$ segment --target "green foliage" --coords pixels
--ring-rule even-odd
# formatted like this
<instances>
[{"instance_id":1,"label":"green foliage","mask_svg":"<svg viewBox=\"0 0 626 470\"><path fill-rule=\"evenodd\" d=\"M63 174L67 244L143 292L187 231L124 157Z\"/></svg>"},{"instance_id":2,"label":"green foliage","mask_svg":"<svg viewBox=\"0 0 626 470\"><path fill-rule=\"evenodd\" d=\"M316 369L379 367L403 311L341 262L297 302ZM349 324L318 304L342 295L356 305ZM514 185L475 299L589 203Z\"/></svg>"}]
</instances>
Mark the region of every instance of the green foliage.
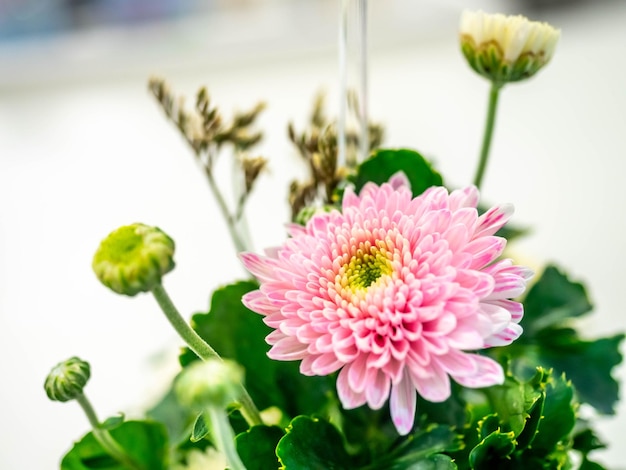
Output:
<instances>
[{"instance_id":1,"label":"green foliage","mask_svg":"<svg viewBox=\"0 0 626 470\"><path fill-rule=\"evenodd\" d=\"M264 339L272 330L262 322L262 316L246 308L241 301L243 295L257 288L258 284L252 281L245 281L226 286L215 291L212 298L210 312L201 314L195 314L192 318L192 326L222 357L233 359L246 369L246 387L257 406L262 409L272 406L277 406L290 416L317 412L324 407L334 385L327 377L307 377L300 374L298 364L294 362L271 361L267 356L268 346ZM183 354L180 362L188 363L189 355Z\"/></svg>"},{"instance_id":2,"label":"green foliage","mask_svg":"<svg viewBox=\"0 0 626 470\"><path fill-rule=\"evenodd\" d=\"M461 429L465 426L470 414L463 393L463 388L455 382L451 382L451 388L452 392L450 397L445 401L437 403L430 402L422 398L418 394L417 405L417 411L418 419L425 422L445 424Z\"/></svg>"},{"instance_id":3,"label":"green foliage","mask_svg":"<svg viewBox=\"0 0 626 470\"><path fill-rule=\"evenodd\" d=\"M171 387L157 404L147 411L147 417L152 420L160 422L165 425L171 443L183 447L190 443L190 433L196 418L196 414L192 413L186 408L179 404L175 393Z\"/></svg>"},{"instance_id":4,"label":"green foliage","mask_svg":"<svg viewBox=\"0 0 626 470\"><path fill-rule=\"evenodd\" d=\"M167 470L168 445L166 429L162 424L148 421L126 421L111 431L112 438L119 443L133 460L147 470ZM94 437L91 431L78 441L66 455L61 462L61 470L128 470L107 454Z\"/></svg>"},{"instance_id":5,"label":"green foliage","mask_svg":"<svg viewBox=\"0 0 626 470\"><path fill-rule=\"evenodd\" d=\"M285 433L278 427L256 426L238 435L236 440L238 451L248 468L277 468L282 464L285 469L377 469L399 470L523 468L553 469L566 468L571 464L568 452L574 449L581 451L583 465L592 470L595 465L586 455L593 450L592 432L575 434L576 406L572 384L560 374L565 370L572 378L595 377L596 401L607 395L606 384L613 383L609 370L622 359L616 351L622 336L594 341L581 341L572 329L561 325L569 319L587 313L591 307L582 285L571 282L555 268L550 266L527 295L525 334L513 346L496 349L511 358L511 369L503 384L470 394L472 398L468 402L466 389L453 383L451 398L442 403L431 403L418 398L417 432L400 439L391 422L388 409L374 410L364 407L353 410L342 410L338 404L334 390L334 378L304 377L298 372L298 364L270 360L265 354L269 348L264 339L271 330L262 322L262 316L248 310L241 302L241 296L259 287L254 281L242 282L223 287L214 292L209 313L193 315L193 328L223 356L233 359L245 367L249 392L260 407L277 406L285 416L295 416ZM174 427L188 439L190 433L205 443L206 427L195 425L193 433L188 418ZM522 367L524 361L556 368L553 375L547 369ZM234 412L230 419L236 429L246 430L245 425ZM320 416L334 416L342 426L338 429ZM576 395L590 402L583 383ZM188 353L181 356L183 366L196 358Z\"/></svg>"},{"instance_id":6,"label":"green foliage","mask_svg":"<svg viewBox=\"0 0 626 470\"><path fill-rule=\"evenodd\" d=\"M576 411L577 407L573 401L574 391L570 382L566 380L564 376L556 378L552 378L545 385L545 402L543 408L541 421L537 430L537 434L532 443L533 453L541 453L548 455L560 446L566 446L569 435L573 429L576 421Z\"/></svg>"},{"instance_id":7,"label":"green foliage","mask_svg":"<svg viewBox=\"0 0 626 470\"><path fill-rule=\"evenodd\" d=\"M618 399L619 385L611 375L612 369L622 361L622 356L619 351L619 345L624 338L623 334L591 341L581 339L576 330L569 326L572 319L589 313L592 307L583 284L572 281L554 266L548 266L541 277L530 289L524 301L525 313L521 323L525 333L510 347L501 349L500 354L508 354L518 362L518 369L527 366L534 367L538 365L553 368L556 372L565 374L574 383L579 399L593 406L600 412L611 414Z\"/></svg>"},{"instance_id":8,"label":"green foliage","mask_svg":"<svg viewBox=\"0 0 626 470\"><path fill-rule=\"evenodd\" d=\"M192 431L190 438L191 442L197 442L205 438L210 432L210 430L207 424L203 414L199 414L196 419L193 426Z\"/></svg>"},{"instance_id":9,"label":"green foliage","mask_svg":"<svg viewBox=\"0 0 626 470\"><path fill-rule=\"evenodd\" d=\"M344 447L342 435L333 425L322 419L302 416L294 418L287 429L286 435L281 439L276 448L276 453L285 470L343 470L354 468L350 457Z\"/></svg>"},{"instance_id":10,"label":"green foliage","mask_svg":"<svg viewBox=\"0 0 626 470\"><path fill-rule=\"evenodd\" d=\"M280 465L276 453L276 448L280 439L285 435L284 430L276 426L264 426L258 425L251 428L247 431L236 436L236 445L238 453L247 470L266 470L277 469Z\"/></svg>"},{"instance_id":11,"label":"green foliage","mask_svg":"<svg viewBox=\"0 0 626 470\"><path fill-rule=\"evenodd\" d=\"M538 368L535 375L529 381L523 382L508 373L504 385L492 387L485 390L492 408L496 412L478 419L475 426L468 427L464 443L474 442L473 448L456 454L457 462L461 468L480 469L536 469L566 468L570 464L568 452L572 447L572 431L576 422L576 404L573 397L574 391L570 383L563 377L554 377L547 371Z\"/></svg>"},{"instance_id":12,"label":"green foliage","mask_svg":"<svg viewBox=\"0 0 626 470\"><path fill-rule=\"evenodd\" d=\"M592 307L584 287L581 283L571 281L553 265L546 267L540 279L530 289L524 301L525 315L522 323L528 335L533 336L543 329L560 323L565 320L581 316L591 311Z\"/></svg>"},{"instance_id":13,"label":"green foliage","mask_svg":"<svg viewBox=\"0 0 626 470\"><path fill-rule=\"evenodd\" d=\"M622 356L618 349L624 337L623 333L616 335L591 341L585 341L580 339L576 330L569 328L551 328L543 331L536 337L541 345L539 360L559 371L565 372L568 378L575 384L577 393L580 400L590 404L602 413L611 414L615 412L614 408L619 398L619 384L611 375L612 369L622 361Z\"/></svg>"},{"instance_id":14,"label":"green foliage","mask_svg":"<svg viewBox=\"0 0 626 470\"><path fill-rule=\"evenodd\" d=\"M460 436L451 427L437 424L430 424L410 435L390 452L369 467L383 470L430 469L453 469L457 468L450 457L440 453L448 451L456 451L462 448L463 444L460 440Z\"/></svg>"},{"instance_id":15,"label":"green foliage","mask_svg":"<svg viewBox=\"0 0 626 470\"><path fill-rule=\"evenodd\" d=\"M441 186L443 182L441 175L434 169L429 162L416 151L407 149L382 149L374 152L371 157L359 165L356 174L348 179L355 185L355 190L357 194L367 182L373 182L380 185L388 181L391 176L400 171L404 172L410 183L414 197L422 193L431 186Z\"/></svg>"},{"instance_id":16,"label":"green foliage","mask_svg":"<svg viewBox=\"0 0 626 470\"><path fill-rule=\"evenodd\" d=\"M103 429L107 430L111 430L121 425L124 421L125 417L123 413L119 414L108 418L100 424L100 428Z\"/></svg>"}]
</instances>

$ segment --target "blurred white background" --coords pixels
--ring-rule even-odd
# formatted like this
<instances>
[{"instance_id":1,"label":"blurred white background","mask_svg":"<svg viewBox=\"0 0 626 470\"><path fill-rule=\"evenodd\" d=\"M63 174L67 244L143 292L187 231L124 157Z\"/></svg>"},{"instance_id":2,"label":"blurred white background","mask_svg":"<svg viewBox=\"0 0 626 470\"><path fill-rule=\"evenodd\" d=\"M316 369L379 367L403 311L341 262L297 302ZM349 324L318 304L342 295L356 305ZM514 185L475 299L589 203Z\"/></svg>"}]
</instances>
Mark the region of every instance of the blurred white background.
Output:
<instances>
[{"instance_id":1,"label":"blurred white background","mask_svg":"<svg viewBox=\"0 0 626 470\"><path fill-rule=\"evenodd\" d=\"M57 16L61 2L0 2L0 377L0 469L57 469L61 457L89 427L77 404L50 403L41 387L47 372L58 362L75 354L92 363L92 379L85 390L102 418L122 410L133 417L160 392L176 371L176 351L180 344L151 297L122 298L101 287L90 270L91 257L100 240L115 227L137 221L160 226L177 241L177 267L164 283L185 317L207 308L210 290L244 275L202 175L187 147L146 90L147 78L154 74L163 76L192 103L195 90L204 84L225 114L250 107L260 99L269 102L260 122L267 135L259 151L270 159L271 170L262 176L247 212L257 250L284 240L282 225L289 217L286 197L289 180L304 173L285 134L290 119L301 129L309 114L313 94L323 86L329 93L328 113L336 116L338 5L332 0L215 1L202 6L189 1L183 9L160 1L161 10L125 11L123 17L90 16L85 2L73 1L75 16ZM626 1L584 1L560 8L533 9L528 1L370 1L370 105L372 117L387 127L386 146L410 146L433 158L450 185L467 185L472 178L482 132L488 85L468 68L458 49L457 25L463 7L524 14L563 29L553 62L533 80L504 88L483 198L490 202L514 202L516 224L533 226L533 234L513 247L529 262L555 261L588 285L596 313L583 323L589 338L626 330L622 296L625 278L626 88ZM601 435L613 447L595 457L612 468L625 467L626 406L621 402L617 417L600 420ZM47 17L35 32L23 26L30 15Z\"/></svg>"}]
</instances>

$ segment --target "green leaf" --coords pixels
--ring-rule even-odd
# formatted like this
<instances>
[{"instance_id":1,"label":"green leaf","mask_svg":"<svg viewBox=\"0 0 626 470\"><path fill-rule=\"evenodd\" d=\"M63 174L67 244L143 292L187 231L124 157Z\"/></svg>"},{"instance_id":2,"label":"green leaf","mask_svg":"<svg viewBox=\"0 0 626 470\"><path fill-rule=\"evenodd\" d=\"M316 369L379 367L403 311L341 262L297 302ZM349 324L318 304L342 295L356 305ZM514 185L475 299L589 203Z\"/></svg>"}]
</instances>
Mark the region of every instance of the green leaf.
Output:
<instances>
[{"instance_id":1,"label":"green leaf","mask_svg":"<svg viewBox=\"0 0 626 470\"><path fill-rule=\"evenodd\" d=\"M528 410L529 416L526 420L523 431L517 436L517 449L525 449L531 445L538 431L539 425L543 416L543 410L545 399L545 393L541 393L539 397Z\"/></svg>"},{"instance_id":2,"label":"green leaf","mask_svg":"<svg viewBox=\"0 0 626 470\"><path fill-rule=\"evenodd\" d=\"M537 340L541 346L539 353L539 360L547 366L553 367L558 373L564 373L574 383L580 400L590 404L602 413L613 414L615 406L619 398L619 384L611 375L612 369L622 361L622 356L619 350L620 343L624 338L624 334L619 334L614 336L593 341L584 341L579 339L575 330L567 327L557 329L546 329L537 336Z\"/></svg>"},{"instance_id":3,"label":"green leaf","mask_svg":"<svg viewBox=\"0 0 626 470\"><path fill-rule=\"evenodd\" d=\"M542 329L559 323L567 319L581 316L590 311L592 307L583 285L569 280L566 275L562 273L554 266L547 266L541 277L531 288L524 301L525 314L521 322L525 332L521 340L531 339L535 333Z\"/></svg>"},{"instance_id":4,"label":"green leaf","mask_svg":"<svg viewBox=\"0 0 626 470\"><path fill-rule=\"evenodd\" d=\"M481 469L500 468L499 462L510 456L515 451L515 437L513 432L504 432L497 430L488 435L470 452L469 459L471 469Z\"/></svg>"},{"instance_id":5,"label":"green leaf","mask_svg":"<svg viewBox=\"0 0 626 470\"><path fill-rule=\"evenodd\" d=\"M326 404L334 385L328 377L308 377L300 374L298 362L289 362L273 361L267 357L268 345L264 339L272 330L263 323L263 316L249 310L241 302L242 296L258 287L257 282L243 281L220 288L213 293L210 311L204 314L195 314L192 318L192 327L223 357L233 359L244 367L246 371L245 383L250 394L259 409L264 409L270 406L277 406L291 416L299 414L316 412ZM183 365L187 356L181 356Z\"/></svg>"},{"instance_id":6,"label":"green leaf","mask_svg":"<svg viewBox=\"0 0 626 470\"><path fill-rule=\"evenodd\" d=\"M542 398L543 394L542 388L543 376L544 374L542 369L538 369L535 376L525 383L521 382L516 378L511 375L507 375L504 384L491 387L485 390L489 397L493 407L498 416L498 427L502 426L505 431L512 431L517 438L526 428L528 419L531 415L530 413L539 402L543 402ZM528 432L535 433L529 429Z\"/></svg>"},{"instance_id":7,"label":"green leaf","mask_svg":"<svg viewBox=\"0 0 626 470\"><path fill-rule=\"evenodd\" d=\"M584 458L579 469L580 470L606 470L605 467L595 462L591 461L586 458Z\"/></svg>"},{"instance_id":8,"label":"green leaf","mask_svg":"<svg viewBox=\"0 0 626 470\"><path fill-rule=\"evenodd\" d=\"M455 470L458 468L452 458L446 455L442 454L437 454L428 457L410 465L406 467L399 468L396 470Z\"/></svg>"},{"instance_id":9,"label":"green leaf","mask_svg":"<svg viewBox=\"0 0 626 470\"><path fill-rule=\"evenodd\" d=\"M325 420L303 416L294 418L287 429L287 434L280 440L276 449L276 453L285 470L333 470L352 469L351 460L343 445L343 437L336 428Z\"/></svg>"},{"instance_id":10,"label":"green leaf","mask_svg":"<svg viewBox=\"0 0 626 470\"><path fill-rule=\"evenodd\" d=\"M109 430L109 431L119 426L124 422L125 417L126 416L122 413L119 414L108 418L103 422L99 425L101 429Z\"/></svg>"},{"instance_id":11,"label":"green leaf","mask_svg":"<svg viewBox=\"0 0 626 470\"><path fill-rule=\"evenodd\" d=\"M576 330L568 326L571 319L585 314L590 311L591 305L583 285L569 280L566 275L553 266L548 266L542 276L530 290L524 302L525 315L521 322L525 333L513 344L492 353L498 355L507 354L514 358L514 366L520 374L538 364L552 368L558 373L565 373L575 386L580 400L593 406L601 413L612 414L619 395L619 384L611 375L612 369L622 361L622 356L619 350L620 343L625 338L623 334L589 341L581 339Z\"/></svg>"},{"instance_id":12,"label":"green leaf","mask_svg":"<svg viewBox=\"0 0 626 470\"><path fill-rule=\"evenodd\" d=\"M367 182L373 182L379 185L387 182L396 172L403 171L410 182L413 196L418 196L431 186L441 186L443 182L441 175L433 169L430 163L416 151L407 149L381 149L374 152L371 157L359 165L356 174L348 179L355 185L355 190L357 194Z\"/></svg>"},{"instance_id":13,"label":"green leaf","mask_svg":"<svg viewBox=\"0 0 626 470\"><path fill-rule=\"evenodd\" d=\"M546 384L546 396L543 409L543 418L540 422L532 447L535 453L539 452L548 455L554 450L560 442L566 441L576 422L576 405L573 400L574 391L570 383L566 380L564 376L559 377L552 377L550 381Z\"/></svg>"},{"instance_id":14,"label":"green leaf","mask_svg":"<svg viewBox=\"0 0 626 470\"><path fill-rule=\"evenodd\" d=\"M112 437L125 449L129 456L142 466L146 470L164 470L168 468L167 455L167 435L165 427L159 423L143 421L126 421L111 431ZM129 470L117 462L104 451L91 432L78 441L73 447L68 454L66 454L61 463L61 470L89 470L93 469L106 470Z\"/></svg>"},{"instance_id":15,"label":"green leaf","mask_svg":"<svg viewBox=\"0 0 626 470\"><path fill-rule=\"evenodd\" d=\"M429 460L435 455L445 451L453 452L459 450L463 445L458 434L452 428L448 426L433 424L422 430L410 435L390 454L381 459L375 465L377 469L398 470L419 467L413 467L414 464L424 461L430 461L429 465L434 465L438 460L441 465L441 459ZM454 468L456 467L443 467L441 468ZM428 465L423 468L431 468Z\"/></svg>"},{"instance_id":16,"label":"green leaf","mask_svg":"<svg viewBox=\"0 0 626 470\"><path fill-rule=\"evenodd\" d=\"M592 451L598 449L606 448L606 444L596 435L592 429L588 428L584 428L576 433L573 440L573 448L581 452L585 456Z\"/></svg>"},{"instance_id":17,"label":"green leaf","mask_svg":"<svg viewBox=\"0 0 626 470\"><path fill-rule=\"evenodd\" d=\"M170 388L160 401L147 412L147 417L152 420L163 423L166 427L172 443L181 446L189 445L189 436L190 426L193 424L196 417L195 413L190 412L187 408L180 405L172 388Z\"/></svg>"},{"instance_id":18,"label":"green leaf","mask_svg":"<svg viewBox=\"0 0 626 470\"><path fill-rule=\"evenodd\" d=\"M467 409L467 404L463 397L463 387L452 381L451 386L451 396L443 402L435 403L424 399L418 395L417 402L417 412L420 420L433 423L448 424L456 427L462 429L469 418L469 413Z\"/></svg>"},{"instance_id":19,"label":"green leaf","mask_svg":"<svg viewBox=\"0 0 626 470\"><path fill-rule=\"evenodd\" d=\"M235 440L238 453L247 470L265 470L278 469L280 465L276 453L276 448L280 440L284 435L284 431L280 428L276 426L254 426L245 432L237 435Z\"/></svg>"},{"instance_id":20,"label":"green leaf","mask_svg":"<svg viewBox=\"0 0 626 470\"><path fill-rule=\"evenodd\" d=\"M193 442L197 442L205 438L210 432L210 430L203 415L204 414L199 414L196 419L194 423L190 439Z\"/></svg>"}]
</instances>

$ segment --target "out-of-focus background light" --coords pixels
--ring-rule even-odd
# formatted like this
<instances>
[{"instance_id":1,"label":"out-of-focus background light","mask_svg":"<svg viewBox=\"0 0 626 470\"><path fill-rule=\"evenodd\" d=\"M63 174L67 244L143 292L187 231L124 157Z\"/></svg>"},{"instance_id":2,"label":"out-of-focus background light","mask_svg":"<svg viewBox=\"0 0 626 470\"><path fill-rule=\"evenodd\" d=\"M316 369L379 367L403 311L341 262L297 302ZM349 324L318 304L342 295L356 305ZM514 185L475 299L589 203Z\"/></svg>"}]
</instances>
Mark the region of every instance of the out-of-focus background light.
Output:
<instances>
[{"instance_id":1,"label":"out-of-focus background light","mask_svg":"<svg viewBox=\"0 0 626 470\"><path fill-rule=\"evenodd\" d=\"M136 0L0 0L0 363L1 469L57 468L61 457L89 427L77 405L48 402L42 383L52 365L75 354L92 363L92 378L86 390L102 418L123 410L132 418L159 396L175 372L178 341L150 297L119 298L99 285L89 267L98 242L115 227L138 221L160 226L177 241L177 267L164 282L185 317L207 308L211 289L244 276L202 175L186 146L147 91L148 76L163 76L192 103L195 90L204 84L225 114L265 99L269 105L259 122L267 134L258 152L270 159L270 171L261 177L247 212L256 250L281 243L289 213L286 201L288 182L304 173L285 133L288 121L304 127L315 92L324 87L328 91L327 113L337 116L337 0L216 0L212 1ZM533 227L531 235L511 247L528 264L554 260L587 285L597 310L583 325L590 338L626 330L623 307L626 161L626 2L615 0L519 0L507 2L492 0L370 0L370 108L372 117L386 126L385 146L415 148L434 161L452 187L471 182L481 136L488 86L467 67L458 49L457 27L462 8L525 14L563 29L553 62L527 83L507 86L502 94L491 162L482 192L485 202L512 202L516 205L515 223ZM621 402L617 417L599 420L600 433L612 447L596 457L614 469L623 465L626 406ZM226 176L231 165L226 154L218 163Z\"/></svg>"}]
</instances>

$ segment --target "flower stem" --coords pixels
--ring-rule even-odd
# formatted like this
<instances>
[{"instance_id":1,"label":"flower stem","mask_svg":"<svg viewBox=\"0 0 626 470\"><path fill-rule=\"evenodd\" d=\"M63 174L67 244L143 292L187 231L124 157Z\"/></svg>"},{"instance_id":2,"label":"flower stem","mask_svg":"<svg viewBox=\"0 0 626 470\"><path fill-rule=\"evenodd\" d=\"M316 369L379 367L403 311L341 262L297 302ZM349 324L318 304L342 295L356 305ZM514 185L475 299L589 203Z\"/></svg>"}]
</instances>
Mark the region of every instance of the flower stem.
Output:
<instances>
[{"instance_id":1,"label":"flower stem","mask_svg":"<svg viewBox=\"0 0 626 470\"><path fill-rule=\"evenodd\" d=\"M211 358L221 359L217 352L200 337L189 325L175 307L169 296L161 284L157 284L152 290L154 297L172 326L175 330L188 346L196 355L204 360Z\"/></svg>"},{"instance_id":2,"label":"flower stem","mask_svg":"<svg viewBox=\"0 0 626 470\"><path fill-rule=\"evenodd\" d=\"M207 410L210 419L212 430L212 437L215 441L216 447L225 457L229 469L234 470L247 470L241 461L234 444L234 434L229 422L227 414L221 407L215 406L210 406Z\"/></svg>"},{"instance_id":3,"label":"flower stem","mask_svg":"<svg viewBox=\"0 0 626 470\"><path fill-rule=\"evenodd\" d=\"M152 292L157 302L163 311L165 315L175 330L188 346L198 357L205 361L209 359L221 359L218 353L191 328L176 308L162 285L159 284L153 288ZM241 407L240 412L247 422L251 426L263 423L259 412L247 391L242 385L239 400Z\"/></svg>"},{"instance_id":4,"label":"flower stem","mask_svg":"<svg viewBox=\"0 0 626 470\"><path fill-rule=\"evenodd\" d=\"M474 180L474 185L480 189L480 188L486 168L490 149L495 122L495 118L499 94L502 84L496 82L492 82L489 96L487 116L480 157L478 166Z\"/></svg>"},{"instance_id":5,"label":"flower stem","mask_svg":"<svg viewBox=\"0 0 626 470\"><path fill-rule=\"evenodd\" d=\"M100 423L94 410L90 402L82 392L76 399L84 411L92 427L92 432L96 440L105 451L108 454L117 461L129 469L134 470L144 470L144 468L132 459L118 442L114 440L109 431L100 427Z\"/></svg>"},{"instance_id":6,"label":"flower stem","mask_svg":"<svg viewBox=\"0 0 626 470\"><path fill-rule=\"evenodd\" d=\"M249 251L243 236L239 233L237 225L237 220L236 216L231 215L225 200L213 176L213 172L209 167L205 165L204 168L210 189L216 201L226 223L232 240L238 253L246 251Z\"/></svg>"}]
</instances>

